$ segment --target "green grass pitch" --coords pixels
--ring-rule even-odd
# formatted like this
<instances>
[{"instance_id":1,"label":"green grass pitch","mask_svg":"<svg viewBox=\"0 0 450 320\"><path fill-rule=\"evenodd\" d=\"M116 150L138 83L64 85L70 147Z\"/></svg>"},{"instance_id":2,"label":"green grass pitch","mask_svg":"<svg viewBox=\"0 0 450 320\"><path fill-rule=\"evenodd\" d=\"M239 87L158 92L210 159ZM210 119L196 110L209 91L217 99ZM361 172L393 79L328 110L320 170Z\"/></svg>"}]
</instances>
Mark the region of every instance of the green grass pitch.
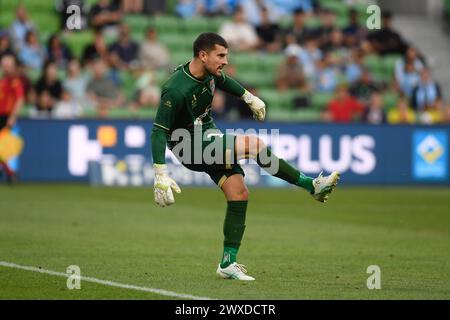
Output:
<instances>
[{"instance_id":1,"label":"green grass pitch","mask_svg":"<svg viewBox=\"0 0 450 320\"><path fill-rule=\"evenodd\" d=\"M339 186L326 204L317 203L304 191L297 189L251 189L245 234L238 261L245 264L256 281L249 283L218 279L215 274L222 248L222 226L226 203L221 191L213 188L184 188L172 207L161 209L154 204L152 188L97 188L81 185L24 185L12 187L0 186L0 261L64 272L69 265L79 265L82 275L122 283L217 299L450 299L450 188L368 188ZM65 278L0 266L0 299L174 299L163 295L106 286L82 281L80 290L67 290ZM368 290L366 268L377 264L381 270L381 290Z\"/></svg>"}]
</instances>

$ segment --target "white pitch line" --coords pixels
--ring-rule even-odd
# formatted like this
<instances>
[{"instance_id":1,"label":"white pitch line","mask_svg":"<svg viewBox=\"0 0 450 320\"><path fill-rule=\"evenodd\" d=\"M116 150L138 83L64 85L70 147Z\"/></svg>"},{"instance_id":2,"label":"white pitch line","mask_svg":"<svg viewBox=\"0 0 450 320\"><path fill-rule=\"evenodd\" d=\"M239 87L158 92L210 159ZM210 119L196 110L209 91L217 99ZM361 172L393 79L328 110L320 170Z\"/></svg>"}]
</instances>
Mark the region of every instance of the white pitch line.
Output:
<instances>
[{"instance_id":1,"label":"white pitch line","mask_svg":"<svg viewBox=\"0 0 450 320\"><path fill-rule=\"evenodd\" d=\"M80 276L80 280L88 282L96 283L108 286L121 288L139 291L149 292L171 297L186 299L199 300L213 300L207 297L202 297L186 294L178 293L162 289L153 288L124 284L107 280L98 279L92 277ZM5 262L0 260L0 266L18 269L41 273L68 278L71 275L65 273L28 266L24 266L13 263Z\"/></svg>"}]
</instances>

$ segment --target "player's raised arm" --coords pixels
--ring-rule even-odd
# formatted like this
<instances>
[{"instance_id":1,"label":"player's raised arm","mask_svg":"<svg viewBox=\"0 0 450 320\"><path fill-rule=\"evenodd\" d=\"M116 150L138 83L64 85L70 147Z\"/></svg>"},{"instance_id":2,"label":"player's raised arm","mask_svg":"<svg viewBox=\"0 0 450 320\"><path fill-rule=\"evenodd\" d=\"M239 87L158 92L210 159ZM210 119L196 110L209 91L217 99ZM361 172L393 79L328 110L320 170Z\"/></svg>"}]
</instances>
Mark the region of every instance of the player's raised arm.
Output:
<instances>
[{"instance_id":1,"label":"player's raised arm","mask_svg":"<svg viewBox=\"0 0 450 320\"><path fill-rule=\"evenodd\" d=\"M248 91L244 88L235 80L222 72L221 76L216 78L216 83L219 88L245 101L253 113L255 119L260 121L264 121L266 112L265 109L265 103L259 98Z\"/></svg>"},{"instance_id":2,"label":"player's raised arm","mask_svg":"<svg viewBox=\"0 0 450 320\"><path fill-rule=\"evenodd\" d=\"M162 207L173 204L175 202L172 189L177 193L181 192L180 188L174 180L170 178L167 172L167 167L165 163L165 152L168 138L172 130L178 108L182 106L183 100L182 96L175 90L168 90L162 94L161 100L153 126L151 137L153 164L155 174L154 185L154 194L155 202Z\"/></svg>"}]
</instances>

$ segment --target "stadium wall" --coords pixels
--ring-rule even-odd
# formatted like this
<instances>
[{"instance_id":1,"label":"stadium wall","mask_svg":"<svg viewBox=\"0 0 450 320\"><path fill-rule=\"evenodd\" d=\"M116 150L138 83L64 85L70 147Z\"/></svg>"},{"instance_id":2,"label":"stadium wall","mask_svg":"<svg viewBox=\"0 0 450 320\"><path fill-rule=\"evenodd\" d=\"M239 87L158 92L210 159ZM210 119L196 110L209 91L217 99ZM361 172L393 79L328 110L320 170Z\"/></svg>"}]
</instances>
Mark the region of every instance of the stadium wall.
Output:
<instances>
[{"instance_id":1,"label":"stadium wall","mask_svg":"<svg viewBox=\"0 0 450 320\"><path fill-rule=\"evenodd\" d=\"M309 124L238 122L216 122L224 132L229 128L238 129L242 132L257 134L266 141L279 156L285 158L309 175L316 175L321 171L328 172L334 170L342 171L342 184L361 184L394 185L425 184L450 185L449 171L448 140L450 130L449 126L373 126L353 124ZM37 182L89 182L95 185L129 186L153 185L153 173L151 159L150 133L152 126L152 121L136 120L76 120L72 121L38 120L22 119L18 130L25 140L25 146L19 162L20 177L22 181ZM173 174L180 185L213 185L205 174L192 172L182 167L168 151L165 156ZM284 182L266 175L260 175L259 168L252 161L244 164L246 172L246 180L249 185L279 187L288 185Z\"/></svg>"}]
</instances>

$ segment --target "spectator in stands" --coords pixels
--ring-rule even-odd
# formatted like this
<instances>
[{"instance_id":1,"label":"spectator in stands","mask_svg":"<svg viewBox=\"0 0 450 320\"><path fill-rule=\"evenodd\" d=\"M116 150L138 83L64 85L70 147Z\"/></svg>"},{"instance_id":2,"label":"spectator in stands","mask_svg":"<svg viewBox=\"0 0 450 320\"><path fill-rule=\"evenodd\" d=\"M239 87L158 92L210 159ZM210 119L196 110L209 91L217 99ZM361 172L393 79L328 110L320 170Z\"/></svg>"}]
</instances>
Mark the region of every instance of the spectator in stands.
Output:
<instances>
[{"instance_id":1,"label":"spectator in stands","mask_svg":"<svg viewBox=\"0 0 450 320\"><path fill-rule=\"evenodd\" d=\"M443 118L442 107L441 102L438 103L417 114L418 122L421 124L429 125L438 124L442 122Z\"/></svg>"},{"instance_id":2,"label":"spectator in stands","mask_svg":"<svg viewBox=\"0 0 450 320\"><path fill-rule=\"evenodd\" d=\"M344 41L346 46L350 48L360 47L359 46L362 41L367 35L367 28L359 23L358 11L353 8L349 10L349 24L345 27L342 30L344 37Z\"/></svg>"},{"instance_id":3,"label":"spectator in stands","mask_svg":"<svg viewBox=\"0 0 450 320\"><path fill-rule=\"evenodd\" d=\"M84 30L88 27L87 17L89 13L88 7L84 0L55 0L55 6L56 10L60 15L60 30L68 30L67 25L68 19L73 15L74 11L68 10L71 6L75 6L80 8L81 14L80 19L81 23L80 30Z\"/></svg>"},{"instance_id":4,"label":"spectator in stands","mask_svg":"<svg viewBox=\"0 0 450 320\"><path fill-rule=\"evenodd\" d=\"M99 0L97 4L93 6L90 12L90 22L92 27L96 30L100 30L112 35L116 35L118 31L118 26L121 20L122 16L121 10L117 4L108 0Z\"/></svg>"},{"instance_id":5,"label":"spectator in stands","mask_svg":"<svg viewBox=\"0 0 450 320\"><path fill-rule=\"evenodd\" d=\"M344 37L342 31L337 28L335 28L330 31L327 41L324 43L322 43L321 49L326 52L332 52L330 51L340 50L345 47L344 41Z\"/></svg>"},{"instance_id":6,"label":"spectator in stands","mask_svg":"<svg viewBox=\"0 0 450 320\"><path fill-rule=\"evenodd\" d=\"M35 101L34 94L33 84L26 71L26 67L18 60L16 62L17 68L16 66L18 80L19 79L21 81L24 91L24 100L25 104L34 104Z\"/></svg>"},{"instance_id":7,"label":"spectator in stands","mask_svg":"<svg viewBox=\"0 0 450 320\"><path fill-rule=\"evenodd\" d=\"M281 29L277 23L272 23L269 18L268 8L263 7L260 12L261 18L261 24L255 28L259 39L259 49L272 53L280 51L282 46L281 35Z\"/></svg>"},{"instance_id":8,"label":"spectator in stands","mask_svg":"<svg viewBox=\"0 0 450 320\"><path fill-rule=\"evenodd\" d=\"M16 12L16 19L9 28L14 50L17 52L19 52L25 44L28 32L37 30L34 24L28 17L28 14L24 5L22 3L17 6Z\"/></svg>"},{"instance_id":9,"label":"spectator in stands","mask_svg":"<svg viewBox=\"0 0 450 320\"><path fill-rule=\"evenodd\" d=\"M330 41L330 36L332 32L336 27L336 19L337 19L336 15L333 11L324 8L319 11L319 18L321 22L320 26L314 30L314 34L319 40L319 47L323 50Z\"/></svg>"},{"instance_id":10,"label":"spectator in stands","mask_svg":"<svg viewBox=\"0 0 450 320\"><path fill-rule=\"evenodd\" d=\"M47 50L47 56L49 60L55 61L59 69L63 70L67 68L68 63L72 58L72 54L70 48L65 44L61 42L60 34L54 34L48 39Z\"/></svg>"},{"instance_id":11,"label":"spectator in stands","mask_svg":"<svg viewBox=\"0 0 450 320\"><path fill-rule=\"evenodd\" d=\"M370 46L370 50L375 53L382 55L389 54L404 54L407 46L400 34L395 31L392 27L392 13L388 11L384 11L382 14L382 29L369 33L366 38Z\"/></svg>"},{"instance_id":12,"label":"spectator in stands","mask_svg":"<svg viewBox=\"0 0 450 320\"><path fill-rule=\"evenodd\" d=\"M202 9L203 15L207 16L228 15L232 14L234 11L237 4L237 0L228 1L230 0L200 0L200 4Z\"/></svg>"},{"instance_id":13,"label":"spectator in stands","mask_svg":"<svg viewBox=\"0 0 450 320\"><path fill-rule=\"evenodd\" d=\"M273 15L279 20L287 17L293 14L297 10L301 10L308 16L312 16L314 11L318 6L317 0L268 0L263 3L270 8L270 11L274 11Z\"/></svg>"},{"instance_id":14,"label":"spectator in stands","mask_svg":"<svg viewBox=\"0 0 450 320\"><path fill-rule=\"evenodd\" d=\"M324 44L322 48L323 52L328 52L331 54L333 63L335 65L343 68L347 59L350 54L349 49L345 46L343 33L337 27L330 32L328 43Z\"/></svg>"},{"instance_id":15,"label":"spectator in stands","mask_svg":"<svg viewBox=\"0 0 450 320\"><path fill-rule=\"evenodd\" d=\"M294 9L299 8L300 8L305 12L310 15L312 15L313 14L315 9L318 8L318 4L317 0L296 0L298 1L292 0L288 0L294 8ZM280 0L276 0L278 1Z\"/></svg>"},{"instance_id":16,"label":"spectator in stands","mask_svg":"<svg viewBox=\"0 0 450 320\"><path fill-rule=\"evenodd\" d=\"M87 87L87 92L90 99L100 116L107 116L110 108L118 107L124 103L124 97L119 88L107 75L108 67L104 60L100 59L96 59L92 65L92 69L93 76Z\"/></svg>"},{"instance_id":17,"label":"spectator in stands","mask_svg":"<svg viewBox=\"0 0 450 320\"><path fill-rule=\"evenodd\" d=\"M358 119L364 109L362 104L355 98L349 94L348 88L346 84L339 84L335 96L328 104L327 110L324 114L324 120L326 121L341 122L346 123L351 122Z\"/></svg>"},{"instance_id":18,"label":"spectator in stands","mask_svg":"<svg viewBox=\"0 0 450 320\"><path fill-rule=\"evenodd\" d=\"M130 31L128 25L122 24L119 31L119 37L118 41L114 42L109 48L110 56L110 62L113 67L120 70L125 70L136 69L138 65L138 60L139 46L136 42L131 39L130 35Z\"/></svg>"},{"instance_id":19,"label":"spectator in stands","mask_svg":"<svg viewBox=\"0 0 450 320\"><path fill-rule=\"evenodd\" d=\"M413 71L419 73L423 69L425 65L422 57L420 57L418 53L416 48L409 46L406 51L403 57L397 60L395 64L395 79L398 83L402 83L404 75L406 71L406 64L409 63L413 65Z\"/></svg>"},{"instance_id":20,"label":"spectator in stands","mask_svg":"<svg viewBox=\"0 0 450 320\"><path fill-rule=\"evenodd\" d=\"M323 52L319 49L318 44L318 39L311 34L305 37L304 46L300 48L299 55L299 60L301 65L302 65L305 76L310 80L315 79L316 73L316 67L317 63L321 60L323 56Z\"/></svg>"},{"instance_id":21,"label":"spectator in stands","mask_svg":"<svg viewBox=\"0 0 450 320\"><path fill-rule=\"evenodd\" d=\"M163 14L167 12L168 6L168 0L160 0L156 1L152 0L143 0L143 13L149 15L158 15Z\"/></svg>"},{"instance_id":22,"label":"spectator in stands","mask_svg":"<svg viewBox=\"0 0 450 320\"><path fill-rule=\"evenodd\" d=\"M299 55L300 47L294 44L290 44L285 50L285 54L286 58L278 68L277 72L276 81L276 86L278 90L282 91L292 89L306 90L308 88L302 66L299 61Z\"/></svg>"},{"instance_id":23,"label":"spectator in stands","mask_svg":"<svg viewBox=\"0 0 450 320\"><path fill-rule=\"evenodd\" d=\"M376 91L371 94L369 104L365 108L362 114L362 121L369 124L383 124L387 122L384 103L383 98L381 92Z\"/></svg>"},{"instance_id":24,"label":"spectator in stands","mask_svg":"<svg viewBox=\"0 0 450 320\"><path fill-rule=\"evenodd\" d=\"M46 59L46 55L45 48L40 44L37 36L34 31L29 31L26 35L25 43L19 53L19 59L27 68L35 70L41 70L44 63Z\"/></svg>"},{"instance_id":25,"label":"spectator in stands","mask_svg":"<svg viewBox=\"0 0 450 320\"><path fill-rule=\"evenodd\" d=\"M0 60L3 56L8 55L15 55L13 49L11 45L10 39L8 33L5 31L0 31Z\"/></svg>"},{"instance_id":26,"label":"spectator in stands","mask_svg":"<svg viewBox=\"0 0 450 320\"><path fill-rule=\"evenodd\" d=\"M87 100L86 91L87 85L89 81L89 76L82 72L81 68L80 63L77 59L72 59L68 64L67 72L67 76L63 82L63 88L70 96L72 100L83 106L88 104Z\"/></svg>"},{"instance_id":27,"label":"spectator in stands","mask_svg":"<svg viewBox=\"0 0 450 320\"><path fill-rule=\"evenodd\" d=\"M223 92L225 101L224 100L225 105L225 109L224 111L227 115L233 112L237 112L239 119L250 119L254 117L251 111L243 100L236 97L226 92ZM250 92L255 95L257 93L254 87L249 84L243 82L239 80L236 69L234 65L228 64L226 67L226 74L231 77L237 81Z\"/></svg>"},{"instance_id":28,"label":"spectator in stands","mask_svg":"<svg viewBox=\"0 0 450 320\"><path fill-rule=\"evenodd\" d=\"M416 121L416 115L414 111L409 105L409 101L407 97L402 96L399 100L395 108L391 108L388 112L387 116L387 120L389 124L414 124Z\"/></svg>"},{"instance_id":29,"label":"spectator in stands","mask_svg":"<svg viewBox=\"0 0 450 320\"><path fill-rule=\"evenodd\" d=\"M232 21L225 22L220 28L219 33L227 42L231 50L236 51L252 51L257 47L258 43L258 37L255 30L253 26L248 23L245 19L244 13L241 7L237 7L233 17Z\"/></svg>"},{"instance_id":30,"label":"spectator in stands","mask_svg":"<svg viewBox=\"0 0 450 320\"><path fill-rule=\"evenodd\" d=\"M429 69L423 68L420 74L420 80L417 86L413 89L412 96L412 106L416 112L420 113L431 110L431 111L436 110L441 101L441 92L440 85L431 78L431 74Z\"/></svg>"},{"instance_id":31,"label":"spectator in stands","mask_svg":"<svg viewBox=\"0 0 450 320\"><path fill-rule=\"evenodd\" d=\"M331 53L326 53L321 60L317 61L317 67L315 83L314 87L317 92L326 93L333 93L335 90L338 83L338 72L334 66L332 60Z\"/></svg>"},{"instance_id":32,"label":"spectator in stands","mask_svg":"<svg viewBox=\"0 0 450 320\"><path fill-rule=\"evenodd\" d=\"M155 74L149 70L145 70L140 73L136 82L136 89L134 100L131 106L132 109L137 109L143 107L151 107L156 108L160 101L161 92L161 88L156 84L155 79Z\"/></svg>"},{"instance_id":33,"label":"spectator in stands","mask_svg":"<svg viewBox=\"0 0 450 320\"><path fill-rule=\"evenodd\" d=\"M58 71L56 63L52 61L47 61L44 66L43 73L41 77L37 82L35 86L36 96L36 107L39 112L43 114L50 114L58 102L61 98L63 93L62 84L58 78Z\"/></svg>"},{"instance_id":34,"label":"spectator in stands","mask_svg":"<svg viewBox=\"0 0 450 320\"><path fill-rule=\"evenodd\" d=\"M371 95L381 89L373 79L368 69L363 66L361 75L359 79L350 86L350 94L356 98L364 104L368 104Z\"/></svg>"},{"instance_id":35,"label":"spectator in stands","mask_svg":"<svg viewBox=\"0 0 450 320\"><path fill-rule=\"evenodd\" d=\"M139 14L143 12L144 6L144 1L142 0L121 0L121 8L124 13L129 14Z\"/></svg>"},{"instance_id":36,"label":"spectator in stands","mask_svg":"<svg viewBox=\"0 0 450 320\"><path fill-rule=\"evenodd\" d=\"M284 42L286 46L290 44L298 44L303 45L305 42L307 36L311 35L312 30L308 29L305 24L306 22L306 15L303 9L299 8L294 11L293 16L293 25L287 28L284 32Z\"/></svg>"},{"instance_id":37,"label":"spectator in stands","mask_svg":"<svg viewBox=\"0 0 450 320\"><path fill-rule=\"evenodd\" d=\"M203 8L201 4L198 0L178 0L178 2L175 8L175 13L176 11L177 15L184 19L189 19L203 14Z\"/></svg>"},{"instance_id":38,"label":"spectator in stands","mask_svg":"<svg viewBox=\"0 0 450 320\"><path fill-rule=\"evenodd\" d=\"M216 119L225 119L227 115L226 111L226 107L225 94L223 91L216 91L214 95L213 99L211 103L211 113L213 118Z\"/></svg>"},{"instance_id":39,"label":"spectator in stands","mask_svg":"<svg viewBox=\"0 0 450 320\"><path fill-rule=\"evenodd\" d=\"M141 67L147 70L163 70L168 69L170 62L170 55L169 51L165 45L158 41L158 35L156 29L153 27L149 27L146 32L146 37L144 42L140 44L139 53L139 63Z\"/></svg>"},{"instance_id":40,"label":"spectator in stands","mask_svg":"<svg viewBox=\"0 0 450 320\"><path fill-rule=\"evenodd\" d=\"M109 54L108 48L104 37L102 31L94 31L94 42L86 46L83 53L82 57L82 61L81 61L83 65L88 65L98 58L100 58L104 60L108 60Z\"/></svg>"},{"instance_id":41,"label":"spectator in stands","mask_svg":"<svg viewBox=\"0 0 450 320\"><path fill-rule=\"evenodd\" d=\"M351 85L359 79L360 79L364 66L363 65L363 59L364 55L362 50L358 48L354 48L351 53L350 58L351 56L350 61L347 62L344 68L347 82Z\"/></svg>"},{"instance_id":42,"label":"spectator in stands","mask_svg":"<svg viewBox=\"0 0 450 320\"><path fill-rule=\"evenodd\" d=\"M63 91L61 99L57 102L52 112L52 118L59 119L75 119L80 117L83 113L83 109L82 105L77 102L67 91Z\"/></svg>"},{"instance_id":43,"label":"spectator in stands","mask_svg":"<svg viewBox=\"0 0 450 320\"><path fill-rule=\"evenodd\" d=\"M400 92L405 95L411 99L414 88L419 84L420 78L420 73L415 67L413 62L408 61L404 66L404 70L401 73L397 74L395 81L395 85Z\"/></svg>"}]
</instances>

